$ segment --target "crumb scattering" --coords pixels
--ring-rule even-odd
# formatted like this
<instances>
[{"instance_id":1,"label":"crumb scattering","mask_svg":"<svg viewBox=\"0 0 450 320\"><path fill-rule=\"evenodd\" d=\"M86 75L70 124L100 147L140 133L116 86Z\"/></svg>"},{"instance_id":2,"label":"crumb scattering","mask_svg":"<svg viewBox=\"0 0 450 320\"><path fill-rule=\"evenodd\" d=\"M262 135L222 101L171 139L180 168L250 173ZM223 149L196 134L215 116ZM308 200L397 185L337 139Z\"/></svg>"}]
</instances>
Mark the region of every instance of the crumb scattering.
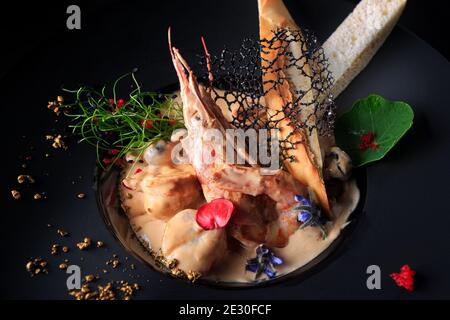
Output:
<instances>
[{"instance_id":1,"label":"crumb scattering","mask_svg":"<svg viewBox=\"0 0 450 320\"><path fill-rule=\"evenodd\" d=\"M105 285L98 285L96 290L91 289L87 283L83 285L80 290L72 290L68 293L77 300L116 300L120 299L125 300L130 300L136 291L140 290L140 286L136 283L132 284L124 281L116 282L117 283L110 282Z\"/></svg>"},{"instance_id":2,"label":"crumb scattering","mask_svg":"<svg viewBox=\"0 0 450 320\"><path fill-rule=\"evenodd\" d=\"M47 267L48 263L40 257L36 257L29 260L26 264L26 269L30 274L32 276L39 274L48 274L48 270Z\"/></svg>"},{"instance_id":3,"label":"crumb scattering","mask_svg":"<svg viewBox=\"0 0 450 320\"><path fill-rule=\"evenodd\" d=\"M35 182L34 178L30 175L24 175L22 174L17 177L17 181L19 184L23 184L23 183L27 182L31 184L35 183Z\"/></svg>"}]
</instances>

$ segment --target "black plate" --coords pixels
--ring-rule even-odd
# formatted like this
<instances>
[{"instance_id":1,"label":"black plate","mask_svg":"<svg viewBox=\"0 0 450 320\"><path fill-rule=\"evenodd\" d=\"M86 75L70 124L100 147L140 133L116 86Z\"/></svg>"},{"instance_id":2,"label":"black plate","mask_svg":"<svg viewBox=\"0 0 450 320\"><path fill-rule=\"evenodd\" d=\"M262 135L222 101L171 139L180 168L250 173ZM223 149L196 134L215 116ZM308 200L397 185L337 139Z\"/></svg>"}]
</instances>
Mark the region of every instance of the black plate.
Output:
<instances>
[{"instance_id":1,"label":"black plate","mask_svg":"<svg viewBox=\"0 0 450 320\"><path fill-rule=\"evenodd\" d=\"M157 10L151 2L119 1L102 6L98 11L84 12L82 31L64 31L33 49L1 80L2 96L0 108L9 111L1 129L4 143L4 168L1 172L3 202L1 223L4 228L1 234L3 256L7 257L1 265L2 296L10 298L68 299L65 273L56 269L65 256L50 256L51 243L69 244L73 250L67 255L71 263L80 264L83 273L99 273L114 252L122 259L128 254L109 232L98 212L93 189L92 169L95 165L95 154L90 146L71 144L68 152L56 152L43 138L54 126L53 117L46 111L46 102L60 93L61 84L73 88L81 84L101 84L110 82L135 67L139 67L138 77L146 88L153 89L175 82L176 78L168 53L166 34L168 25L172 25L173 41L192 64L201 50L200 34L205 36L210 51L215 52L224 46L237 47L243 38L257 35L257 10L254 1L216 1L212 7L210 1L162 2ZM187 284L164 276L140 265L133 257L128 260L139 265L135 273L144 288L136 297L150 299L216 298L229 299L253 298L262 299L346 299L350 298L391 299L448 298L450 293L450 241L448 230L450 219L447 206L450 154L449 63L424 42L400 27L396 27L374 59L336 101L343 110L349 108L354 100L375 92L388 98L407 101L415 110L414 126L386 158L367 167L367 192L365 210L349 241L342 243L339 257L299 283L289 281L268 287L245 290L224 290ZM326 39L351 10L353 6L344 1L309 0L299 1L286 1L292 15L315 31L320 39ZM413 294L397 288L388 275L395 271L407 262L418 272L417 289ZM24 264L30 256L43 255L51 264L50 275L31 279L24 269ZM380 266L382 274L382 290L368 290L366 286L366 268L374 264ZM73 245L85 236L105 241L106 248L79 252ZM17 173L32 173L38 181L30 189L16 185ZM63 239L56 236L56 230L46 228L47 222L66 228L72 235ZM24 201L14 202L9 195L11 188L23 188ZM127 279L129 273L117 268L104 276L113 279ZM47 191L48 200L39 202L29 199L35 191ZM17 160L16 155L33 155L32 161ZM87 192L87 198L81 201L76 198L77 192ZM28 169L21 169L22 162L28 162ZM42 157L45 151L53 155L49 158Z\"/></svg>"},{"instance_id":2,"label":"black plate","mask_svg":"<svg viewBox=\"0 0 450 320\"><path fill-rule=\"evenodd\" d=\"M137 238L131 228L128 217L120 205L119 196L114 196L111 202L111 194L118 194L120 170L115 167L105 171L100 167L96 167L96 195L99 211L106 224L114 236L126 250L145 265L168 276L171 276L169 270L158 267L154 260ZM208 287L227 288L248 288L259 287L278 284L284 281L298 282L324 267L334 259L338 257L340 245L345 241L351 241L350 236L363 212L366 193L366 173L364 168L359 168L352 173L351 179L356 181L360 193L360 197L357 206L349 217L350 225L343 230L337 238L333 241L329 247L308 263L301 267L289 273L269 279L246 283L242 282L220 281L216 281L201 278L194 283L197 285L203 285ZM157 90L158 93L167 94L171 94L179 90L179 84L176 83Z\"/></svg>"}]
</instances>

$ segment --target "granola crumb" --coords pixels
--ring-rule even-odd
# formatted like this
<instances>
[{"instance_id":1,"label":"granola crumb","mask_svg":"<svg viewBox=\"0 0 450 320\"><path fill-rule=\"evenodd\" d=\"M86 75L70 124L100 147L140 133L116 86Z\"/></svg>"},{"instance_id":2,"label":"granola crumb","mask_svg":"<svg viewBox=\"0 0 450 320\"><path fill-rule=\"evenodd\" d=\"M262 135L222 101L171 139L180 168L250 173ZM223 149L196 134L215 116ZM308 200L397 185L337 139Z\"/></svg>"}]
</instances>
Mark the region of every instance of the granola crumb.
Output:
<instances>
[{"instance_id":1,"label":"granola crumb","mask_svg":"<svg viewBox=\"0 0 450 320\"><path fill-rule=\"evenodd\" d=\"M86 198L86 194L84 193L81 193L77 194L77 196L78 199L82 199Z\"/></svg>"},{"instance_id":2,"label":"granola crumb","mask_svg":"<svg viewBox=\"0 0 450 320\"><path fill-rule=\"evenodd\" d=\"M21 199L21 195L19 191L15 190L11 190L11 194L14 199L17 200Z\"/></svg>"},{"instance_id":3,"label":"granola crumb","mask_svg":"<svg viewBox=\"0 0 450 320\"><path fill-rule=\"evenodd\" d=\"M61 236L61 237L65 237L68 236L69 233L63 229L58 229L57 232L57 234Z\"/></svg>"},{"instance_id":4,"label":"granola crumb","mask_svg":"<svg viewBox=\"0 0 450 320\"><path fill-rule=\"evenodd\" d=\"M47 267L48 263L40 257L30 259L26 264L25 267L26 269L30 274L32 276L39 274L48 274L48 270Z\"/></svg>"},{"instance_id":5,"label":"granola crumb","mask_svg":"<svg viewBox=\"0 0 450 320\"><path fill-rule=\"evenodd\" d=\"M85 237L82 242L77 243L77 248L78 246L79 250L84 250L90 247L91 245L91 239L87 237Z\"/></svg>"}]
</instances>

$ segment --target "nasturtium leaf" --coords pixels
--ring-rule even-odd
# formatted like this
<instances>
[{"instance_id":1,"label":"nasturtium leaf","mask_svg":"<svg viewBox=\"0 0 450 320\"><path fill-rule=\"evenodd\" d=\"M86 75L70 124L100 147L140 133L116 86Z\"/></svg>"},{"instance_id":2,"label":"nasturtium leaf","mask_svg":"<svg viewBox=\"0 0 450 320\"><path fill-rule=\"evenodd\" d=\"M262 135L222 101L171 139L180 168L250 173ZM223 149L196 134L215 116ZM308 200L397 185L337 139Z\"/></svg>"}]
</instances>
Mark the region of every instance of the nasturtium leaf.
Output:
<instances>
[{"instance_id":1,"label":"nasturtium leaf","mask_svg":"<svg viewBox=\"0 0 450 320\"><path fill-rule=\"evenodd\" d=\"M396 101L389 101L378 95L372 95L356 101L350 111L344 114L337 120L335 130L337 145L347 152L352 159L354 167L358 167L363 165L383 158L387 153L400 139L408 130L412 126L414 115L412 108L406 102ZM361 147L363 135L373 135L373 146L368 148Z\"/></svg>"}]
</instances>

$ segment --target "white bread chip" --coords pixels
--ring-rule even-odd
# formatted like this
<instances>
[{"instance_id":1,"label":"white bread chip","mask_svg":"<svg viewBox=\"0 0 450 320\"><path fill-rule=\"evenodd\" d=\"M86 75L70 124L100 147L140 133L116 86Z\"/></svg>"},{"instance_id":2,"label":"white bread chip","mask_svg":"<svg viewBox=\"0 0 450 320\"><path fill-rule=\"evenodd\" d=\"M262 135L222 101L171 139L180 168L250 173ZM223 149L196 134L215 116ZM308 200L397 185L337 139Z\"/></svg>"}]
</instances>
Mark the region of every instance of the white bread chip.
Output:
<instances>
[{"instance_id":1,"label":"white bread chip","mask_svg":"<svg viewBox=\"0 0 450 320\"><path fill-rule=\"evenodd\" d=\"M332 90L333 95L337 97L348 85L367 65L386 39L399 19L405 7L407 0L362 0L353 11L341 24L323 45L324 51L330 63L329 67L335 80L335 84Z\"/></svg>"}]
</instances>

